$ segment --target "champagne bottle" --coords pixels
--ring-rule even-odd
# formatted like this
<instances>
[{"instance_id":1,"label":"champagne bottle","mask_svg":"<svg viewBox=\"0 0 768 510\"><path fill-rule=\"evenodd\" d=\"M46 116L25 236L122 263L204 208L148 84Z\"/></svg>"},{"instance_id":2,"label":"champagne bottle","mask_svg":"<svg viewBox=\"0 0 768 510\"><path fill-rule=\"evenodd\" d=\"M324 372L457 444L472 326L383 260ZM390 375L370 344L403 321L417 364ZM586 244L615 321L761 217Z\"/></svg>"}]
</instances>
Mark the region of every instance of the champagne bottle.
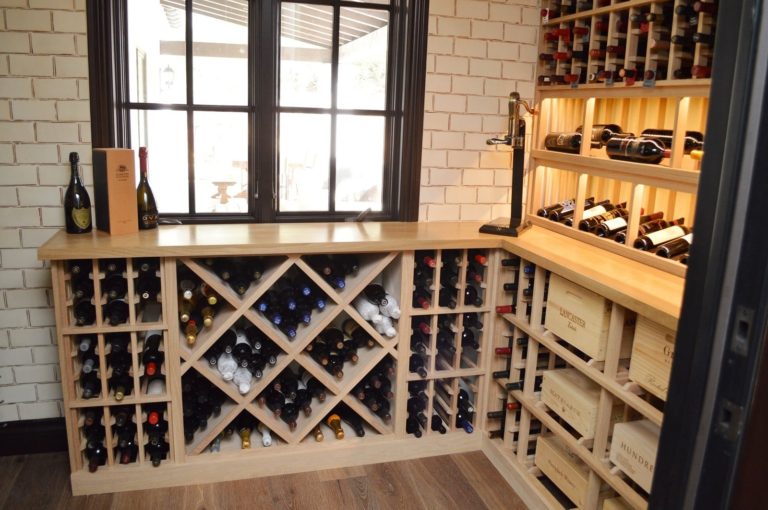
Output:
<instances>
[{"instance_id":1,"label":"champagne bottle","mask_svg":"<svg viewBox=\"0 0 768 510\"><path fill-rule=\"evenodd\" d=\"M158 210L154 196L148 182L147 169L147 158L148 152L146 147L139 147L140 179L137 189L138 215L138 221L139 229L150 229L157 228L158 222Z\"/></svg>"},{"instance_id":2,"label":"champagne bottle","mask_svg":"<svg viewBox=\"0 0 768 510\"><path fill-rule=\"evenodd\" d=\"M341 418L337 414L333 413L326 417L325 423L333 430L336 439L344 439L344 432L341 426Z\"/></svg>"},{"instance_id":3,"label":"champagne bottle","mask_svg":"<svg viewBox=\"0 0 768 510\"><path fill-rule=\"evenodd\" d=\"M70 152L69 157L71 168L71 178L64 197L65 219L66 232L72 234L79 234L91 232L92 228L91 204L89 195L82 182L78 167L79 159L79 154L76 152Z\"/></svg>"},{"instance_id":4,"label":"champagne bottle","mask_svg":"<svg viewBox=\"0 0 768 510\"><path fill-rule=\"evenodd\" d=\"M320 426L321 425L318 425L313 429L312 434L316 442L322 442L324 439L324 435Z\"/></svg>"}]
</instances>

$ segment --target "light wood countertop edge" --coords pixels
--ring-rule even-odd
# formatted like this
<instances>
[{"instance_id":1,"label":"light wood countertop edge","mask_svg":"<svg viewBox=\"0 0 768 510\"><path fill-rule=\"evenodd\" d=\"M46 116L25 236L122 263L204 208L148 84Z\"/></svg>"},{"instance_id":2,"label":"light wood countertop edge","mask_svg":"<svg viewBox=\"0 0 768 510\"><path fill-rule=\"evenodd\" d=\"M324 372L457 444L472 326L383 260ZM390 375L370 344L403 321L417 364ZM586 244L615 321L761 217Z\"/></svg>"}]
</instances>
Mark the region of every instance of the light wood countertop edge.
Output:
<instances>
[{"instance_id":1,"label":"light wood countertop edge","mask_svg":"<svg viewBox=\"0 0 768 510\"><path fill-rule=\"evenodd\" d=\"M474 248L503 248L598 293L671 329L676 329L683 295L684 279L542 228L534 226L515 238L478 233L480 222L444 222L422 223L389 222L377 223L359 223L243 224L211 225L166 225L154 230L117 236L99 232L83 235L68 235L62 230L38 249L38 258L44 260L67 260L81 258L138 257L185 257L257 255L279 255L312 253L381 252L425 249Z\"/></svg>"}]
</instances>

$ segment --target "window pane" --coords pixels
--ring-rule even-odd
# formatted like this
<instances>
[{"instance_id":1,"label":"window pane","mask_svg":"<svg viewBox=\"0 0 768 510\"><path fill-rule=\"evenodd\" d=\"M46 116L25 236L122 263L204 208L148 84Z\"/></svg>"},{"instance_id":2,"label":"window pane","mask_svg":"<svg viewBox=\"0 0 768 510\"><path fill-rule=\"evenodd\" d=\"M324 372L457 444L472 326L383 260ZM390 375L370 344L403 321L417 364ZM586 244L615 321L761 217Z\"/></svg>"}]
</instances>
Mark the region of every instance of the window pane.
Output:
<instances>
[{"instance_id":1,"label":"window pane","mask_svg":"<svg viewBox=\"0 0 768 510\"><path fill-rule=\"evenodd\" d=\"M331 106L331 75L333 12L332 7L301 4L283 4L281 14L280 102L281 106L306 106L326 108Z\"/></svg>"},{"instance_id":2,"label":"window pane","mask_svg":"<svg viewBox=\"0 0 768 510\"><path fill-rule=\"evenodd\" d=\"M386 103L388 24L388 12L380 10L341 8L340 13L338 96L338 108L355 109L385 109Z\"/></svg>"},{"instance_id":3,"label":"window pane","mask_svg":"<svg viewBox=\"0 0 768 510\"><path fill-rule=\"evenodd\" d=\"M384 5L388 5L391 3L390 0L349 0L347 1L358 3L380 4Z\"/></svg>"},{"instance_id":4,"label":"window pane","mask_svg":"<svg viewBox=\"0 0 768 510\"><path fill-rule=\"evenodd\" d=\"M128 2L128 50L130 101L135 102L178 103L186 103L185 52L185 17L183 0L168 0L161 3L159 0L143 0L138 2Z\"/></svg>"},{"instance_id":5,"label":"window pane","mask_svg":"<svg viewBox=\"0 0 768 510\"><path fill-rule=\"evenodd\" d=\"M194 155L195 167L195 193L196 211L202 213L248 213L248 132L247 113L195 112L194 121L195 151Z\"/></svg>"},{"instance_id":6,"label":"window pane","mask_svg":"<svg viewBox=\"0 0 768 510\"><path fill-rule=\"evenodd\" d=\"M248 105L248 4L244 1L226 1L194 0L193 5L193 92L194 104Z\"/></svg>"},{"instance_id":7,"label":"window pane","mask_svg":"<svg viewBox=\"0 0 768 510\"><path fill-rule=\"evenodd\" d=\"M337 120L336 159L336 193L335 202L337 211L362 211L370 207L374 211L382 211L382 196L384 159L384 139L385 119L381 117L340 115Z\"/></svg>"},{"instance_id":8,"label":"window pane","mask_svg":"<svg viewBox=\"0 0 768 510\"><path fill-rule=\"evenodd\" d=\"M312 211L328 211L329 195L330 129L330 116L325 114L298 114L282 113L280 117L280 123L279 210L283 212Z\"/></svg>"},{"instance_id":9,"label":"window pane","mask_svg":"<svg viewBox=\"0 0 768 510\"><path fill-rule=\"evenodd\" d=\"M131 147L135 152L136 183L139 179L138 147L145 145L148 149L148 178L160 213L189 213L188 188L188 151L186 117L186 112L132 110L131 115Z\"/></svg>"}]
</instances>

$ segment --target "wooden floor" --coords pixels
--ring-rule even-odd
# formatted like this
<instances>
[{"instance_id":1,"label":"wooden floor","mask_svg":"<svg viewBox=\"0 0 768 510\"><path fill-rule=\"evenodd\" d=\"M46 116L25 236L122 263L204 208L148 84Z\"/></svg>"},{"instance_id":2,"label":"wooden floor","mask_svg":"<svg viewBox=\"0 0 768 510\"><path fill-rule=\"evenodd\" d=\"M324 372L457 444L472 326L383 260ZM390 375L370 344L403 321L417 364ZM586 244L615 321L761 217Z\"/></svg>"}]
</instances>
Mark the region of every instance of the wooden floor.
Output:
<instances>
[{"instance_id":1,"label":"wooden floor","mask_svg":"<svg viewBox=\"0 0 768 510\"><path fill-rule=\"evenodd\" d=\"M66 453L0 457L0 509L138 509L189 510L193 509L226 510L239 508L264 509L318 509L322 510L375 509L453 509L462 510L493 509L516 510L527 508L481 452L468 453L359 467L203 485L90 496L73 497L68 482L68 467Z\"/></svg>"}]
</instances>

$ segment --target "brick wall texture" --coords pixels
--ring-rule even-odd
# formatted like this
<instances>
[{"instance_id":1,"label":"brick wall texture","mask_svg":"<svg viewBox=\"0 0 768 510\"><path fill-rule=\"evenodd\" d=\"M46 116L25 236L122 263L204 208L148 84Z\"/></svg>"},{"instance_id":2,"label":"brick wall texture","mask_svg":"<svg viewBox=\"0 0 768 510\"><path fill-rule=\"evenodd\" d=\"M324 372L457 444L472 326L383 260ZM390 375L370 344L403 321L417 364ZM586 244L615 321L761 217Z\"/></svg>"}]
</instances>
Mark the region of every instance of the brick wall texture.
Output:
<instances>
[{"instance_id":1,"label":"brick wall texture","mask_svg":"<svg viewBox=\"0 0 768 510\"><path fill-rule=\"evenodd\" d=\"M421 186L419 220L424 221L489 220L501 216L510 216L511 154L508 147L488 146L485 139L505 133L507 126L509 92L518 91L524 99L533 100L537 33L540 17L537 0L431 0L430 9Z\"/></svg>"},{"instance_id":2,"label":"brick wall texture","mask_svg":"<svg viewBox=\"0 0 768 510\"><path fill-rule=\"evenodd\" d=\"M63 225L63 195L69 178L68 153L77 150L85 163L90 163L90 137L85 0L0 0L0 422L55 417L61 416L61 392L55 334L50 272L48 265L37 260L36 249ZM85 183L90 184L91 168L84 164Z\"/></svg>"},{"instance_id":3,"label":"brick wall texture","mask_svg":"<svg viewBox=\"0 0 768 510\"><path fill-rule=\"evenodd\" d=\"M85 0L0 0L0 422L62 416L62 412L49 267L36 259L36 249L63 225L63 195L69 178L68 152L80 151L84 177L91 193L90 138ZM486 220L509 214L510 154L508 148L487 146L485 139L506 132L508 92L515 91L532 100L538 17L537 0L431 0L424 128L420 217L421 221Z\"/></svg>"}]
</instances>

